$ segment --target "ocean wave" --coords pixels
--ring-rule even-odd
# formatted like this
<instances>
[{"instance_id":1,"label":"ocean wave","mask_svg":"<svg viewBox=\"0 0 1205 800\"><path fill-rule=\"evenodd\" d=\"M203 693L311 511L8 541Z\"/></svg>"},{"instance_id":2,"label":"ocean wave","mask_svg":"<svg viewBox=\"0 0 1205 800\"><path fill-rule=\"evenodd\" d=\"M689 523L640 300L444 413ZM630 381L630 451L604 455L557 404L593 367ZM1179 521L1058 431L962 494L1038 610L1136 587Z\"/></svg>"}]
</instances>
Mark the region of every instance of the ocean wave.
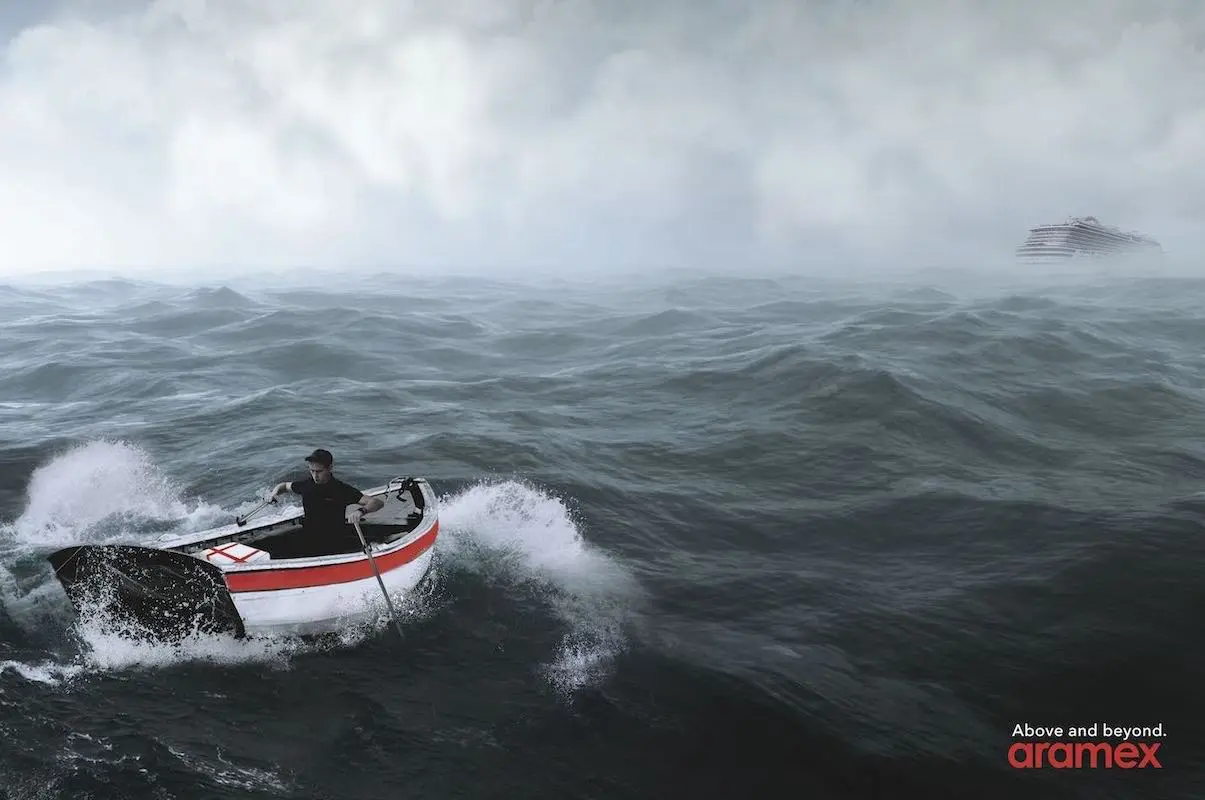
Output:
<instances>
[{"instance_id":1,"label":"ocean wave","mask_svg":"<svg viewBox=\"0 0 1205 800\"><path fill-rule=\"evenodd\" d=\"M595 728L626 759L632 740L654 747L701 746L692 729L759 743L766 768L826 787L906 765L998 766L1012 720L1159 719L1186 724L1191 672L1172 663L1194 633L1205 455L1193 433L1203 410L1205 318L1186 302L1200 282L1027 290L706 278L669 286L639 281L574 293L562 285L521 286L457 280L378 280L371 293L230 285L194 290L121 281L25 294L0 291L0 362L7 372L0 404L0 462L15 479L0 489L0 693L7 719L49 708L19 734L42 743L15 770L79 788L110 776L135 793L146 787L135 774L49 755L68 714L100 729L114 720L98 698L113 697L170 749L133 736L115 743L161 779L278 796L321 792L348 776L334 756L313 767L312 742L382 773L401 756L385 754L401 734L469 764L516 738L526 749ZM258 651L208 642L184 653L127 646L77 624L43 560L60 542L121 540L225 522L275 481L302 475L302 457L317 445L333 449L343 478L363 487L399 474L423 474L437 485L445 524L433 580L410 614L406 648L369 629L328 650L287 647ZM222 728L200 742L139 698L162 697L201 728L225 713L256 726L281 718L267 739ZM810 742L828 757L791 768L789 746ZM1087 681L1135 689L1102 697ZM83 758L97 745L75 740L62 746ZM238 755L211 748L222 736L237 742ZM318 713L301 699L328 697ZM781 742L758 727L771 718Z\"/></svg>"}]
</instances>

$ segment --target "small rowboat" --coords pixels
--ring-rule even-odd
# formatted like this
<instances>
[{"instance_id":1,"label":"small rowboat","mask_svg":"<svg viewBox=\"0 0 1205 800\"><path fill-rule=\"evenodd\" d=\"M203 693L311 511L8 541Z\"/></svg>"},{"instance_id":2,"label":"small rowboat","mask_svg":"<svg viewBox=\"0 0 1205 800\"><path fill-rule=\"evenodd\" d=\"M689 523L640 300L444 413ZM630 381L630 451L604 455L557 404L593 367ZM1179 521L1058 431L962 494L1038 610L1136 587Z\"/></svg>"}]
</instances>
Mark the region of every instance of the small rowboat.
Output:
<instances>
[{"instance_id":1,"label":"small rowboat","mask_svg":"<svg viewBox=\"0 0 1205 800\"><path fill-rule=\"evenodd\" d=\"M173 640L196 634L227 634L235 637L331 634L355 622L379 615L383 587L391 595L405 594L418 586L430 568L439 527L437 496L423 478L396 478L363 494L382 497L385 507L366 515L358 526L348 523L336 530L306 529L302 512L248 526L244 520L199 533L163 538L153 546L115 544L70 546L47 556L61 585L79 615L98 613L107 625L137 636Z\"/></svg>"}]
</instances>

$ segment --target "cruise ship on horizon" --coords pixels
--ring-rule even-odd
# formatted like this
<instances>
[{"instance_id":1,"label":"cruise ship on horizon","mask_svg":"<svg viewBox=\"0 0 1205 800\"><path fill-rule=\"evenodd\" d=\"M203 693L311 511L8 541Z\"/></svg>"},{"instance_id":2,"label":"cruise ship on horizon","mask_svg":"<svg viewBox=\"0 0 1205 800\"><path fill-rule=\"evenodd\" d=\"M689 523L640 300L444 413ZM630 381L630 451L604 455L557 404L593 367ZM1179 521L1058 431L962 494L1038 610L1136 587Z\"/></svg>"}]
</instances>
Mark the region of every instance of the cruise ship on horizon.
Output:
<instances>
[{"instance_id":1,"label":"cruise ship on horizon","mask_svg":"<svg viewBox=\"0 0 1205 800\"><path fill-rule=\"evenodd\" d=\"M1134 232L1124 232L1116 227L1103 225L1095 216L1069 217L1064 223L1041 225L1031 228L1027 239L1015 250L1018 260L1029 263L1054 263L1075 259L1100 259L1122 256L1162 257L1163 249L1159 242L1147 235Z\"/></svg>"}]
</instances>

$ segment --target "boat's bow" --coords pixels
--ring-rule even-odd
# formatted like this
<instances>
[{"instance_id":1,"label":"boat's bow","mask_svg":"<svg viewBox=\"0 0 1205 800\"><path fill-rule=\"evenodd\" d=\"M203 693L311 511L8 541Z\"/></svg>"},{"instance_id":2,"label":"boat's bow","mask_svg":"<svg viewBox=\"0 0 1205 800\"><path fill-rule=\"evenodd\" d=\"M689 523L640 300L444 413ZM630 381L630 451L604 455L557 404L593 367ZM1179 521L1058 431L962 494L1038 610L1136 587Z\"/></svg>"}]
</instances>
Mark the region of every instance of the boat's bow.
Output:
<instances>
[{"instance_id":1,"label":"boat's bow","mask_svg":"<svg viewBox=\"0 0 1205 800\"><path fill-rule=\"evenodd\" d=\"M244 625L218 567L195 557L167 550L129 545L80 545L61 549L48 557L58 579L77 611L83 614L95 609L158 638L178 639L195 633L244 635Z\"/></svg>"}]
</instances>

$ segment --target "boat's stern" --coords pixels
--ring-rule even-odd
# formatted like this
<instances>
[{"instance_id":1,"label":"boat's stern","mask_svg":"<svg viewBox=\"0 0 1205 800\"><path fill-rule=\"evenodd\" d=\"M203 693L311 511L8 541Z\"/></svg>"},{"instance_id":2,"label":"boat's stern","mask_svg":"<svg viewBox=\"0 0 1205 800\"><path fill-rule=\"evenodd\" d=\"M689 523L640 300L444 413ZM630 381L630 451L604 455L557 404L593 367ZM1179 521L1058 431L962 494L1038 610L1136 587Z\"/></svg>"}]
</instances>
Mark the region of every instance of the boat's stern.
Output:
<instances>
[{"instance_id":1,"label":"boat's stern","mask_svg":"<svg viewBox=\"0 0 1205 800\"><path fill-rule=\"evenodd\" d=\"M108 627L116 627L136 637L176 640L195 634L229 634L241 638L245 633L243 621L235 606L220 569L215 565L186 554L161 549L127 545L78 545L59 550L47 557L57 578L78 613L83 617L100 614Z\"/></svg>"}]
</instances>

